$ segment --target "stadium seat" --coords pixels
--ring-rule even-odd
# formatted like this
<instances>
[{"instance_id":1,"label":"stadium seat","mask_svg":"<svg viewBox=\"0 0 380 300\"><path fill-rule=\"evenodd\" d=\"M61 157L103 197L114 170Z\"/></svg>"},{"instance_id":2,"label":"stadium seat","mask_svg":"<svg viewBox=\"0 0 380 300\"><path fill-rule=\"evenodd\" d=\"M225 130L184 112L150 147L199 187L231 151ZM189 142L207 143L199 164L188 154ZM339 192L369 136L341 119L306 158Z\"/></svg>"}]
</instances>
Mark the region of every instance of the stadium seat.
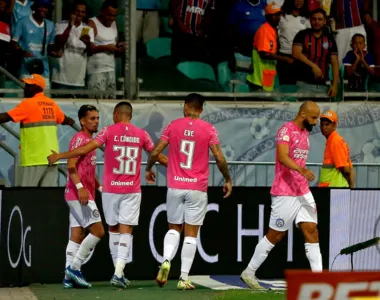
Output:
<instances>
[{"instance_id":1,"label":"stadium seat","mask_svg":"<svg viewBox=\"0 0 380 300\"><path fill-rule=\"evenodd\" d=\"M161 17L160 18L160 35L165 36L170 36L172 34L172 30L169 26L168 21L169 21L169 17L163 16Z\"/></svg>"},{"instance_id":2,"label":"stadium seat","mask_svg":"<svg viewBox=\"0 0 380 300\"><path fill-rule=\"evenodd\" d=\"M151 40L150 40L146 43L147 55L153 58L157 59L162 57L166 57L171 55L171 38L164 38L160 37L162 38L155 38Z\"/></svg>"},{"instance_id":3,"label":"stadium seat","mask_svg":"<svg viewBox=\"0 0 380 300\"><path fill-rule=\"evenodd\" d=\"M215 74L213 68L209 65L205 63L199 62L189 61L185 61L187 62L182 62L177 65L177 69L187 76L188 77L192 79L201 79L208 80L216 83L216 79Z\"/></svg>"},{"instance_id":4,"label":"stadium seat","mask_svg":"<svg viewBox=\"0 0 380 300\"><path fill-rule=\"evenodd\" d=\"M218 64L217 68L217 72L218 82L223 88L226 92L232 92L234 83L232 80L232 77L231 72L228 66L228 62L226 61Z\"/></svg>"}]
</instances>

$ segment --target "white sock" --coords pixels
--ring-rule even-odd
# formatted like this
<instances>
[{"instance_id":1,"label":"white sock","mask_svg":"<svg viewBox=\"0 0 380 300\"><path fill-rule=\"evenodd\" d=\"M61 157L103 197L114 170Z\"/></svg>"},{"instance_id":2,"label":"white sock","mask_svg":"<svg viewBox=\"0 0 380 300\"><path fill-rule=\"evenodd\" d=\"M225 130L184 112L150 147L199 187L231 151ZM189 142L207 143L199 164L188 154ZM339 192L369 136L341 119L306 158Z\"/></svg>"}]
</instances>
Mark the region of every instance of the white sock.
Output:
<instances>
[{"instance_id":1,"label":"white sock","mask_svg":"<svg viewBox=\"0 0 380 300\"><path fill-rule=\"evenodd\" d=\"M255 251L248 265L248 268L255 273L256 271L265 260L267 257L270 251L273 249L274 245L264 236L264 238L260 240L255 249Z\"/></svg>"},{"instance_id":2,"label":"white sock","mask_svg":"<svg viewBox=\"0 0 380 300\"><path fill-rule=\"evenodd\" d=\"M83 263L89 256L91 252L95 247L100 240L99 238L89 233L86 237L82 242L70 267L74 270L80 270L81 267Z\"/></svg>"},{"instance_id":3,"label":"white sock","mask_svg":"<svg viewBox=\"0 0 380 300\"><path fill-rule=\"evenodd\" d=\"M164 240L164 254L163 252L164 261L167 260L170 262L174 257L175 256L178 249L180 238L180 234L178 231L171 229L166 234Z\"/></svg>"},{"instance_id":4,"label":"white sock","mask_svg":"<svg viewBox=\"0 0 380 300\"><path fill-rule=\"evenodd\" d=\"M312 271L315 272L320 272L323 270L322 261L322 256L321 256L319 243L305 243L305 247L306 255L309 261L311 268Z\"/></svg>"},{"instance_id":5,"label":"white sock","mask_svg":"<svg viewBox=\"0 0 380 300\"><path fill-rule=\"evenodd\" d=\"M115 268L116 264L117 256L119 243L120 235L119 233L109 232L109 245L110 251L114 266Z\"/></svg>"},{"instance_id":6,"label":"white sock","mask_svg":"<svg viewBox=\"0 0 380 300\"><path fill-rule=\"evenodd\" d=\"M181 278L184 280L188 280L188 275L192 265L195 255L197 247L197 239L192 237L185 237L183 244L181 256L182 263L181 264Z\"/></svg>"},{"instance_id":7,"label":"white sock","mask_svg":"<svg viewBox=\"0 0 380 300\"><path fill-rule=\"evenodd\" d=\"M119 278L124 276L124 270L127 260L129 254L129 250L132 242L132 235L130 234L121 234L120 237L116 263L115 272L114 274Z\"/></svg>"},{"instance_id":8,"label":"white sock","mask_svg":"<svg viewBox=\"0 0 380 300\"><path fill-rule=\"evenodd\" d=\"M80 246L80 244L78 244L70 240L69 241L66 250L66 263L65 268L66 268L72 264L72 260L73 261ZM68 280L70 279L65 274L65 279Z\"/></svg>"}]
</instances>

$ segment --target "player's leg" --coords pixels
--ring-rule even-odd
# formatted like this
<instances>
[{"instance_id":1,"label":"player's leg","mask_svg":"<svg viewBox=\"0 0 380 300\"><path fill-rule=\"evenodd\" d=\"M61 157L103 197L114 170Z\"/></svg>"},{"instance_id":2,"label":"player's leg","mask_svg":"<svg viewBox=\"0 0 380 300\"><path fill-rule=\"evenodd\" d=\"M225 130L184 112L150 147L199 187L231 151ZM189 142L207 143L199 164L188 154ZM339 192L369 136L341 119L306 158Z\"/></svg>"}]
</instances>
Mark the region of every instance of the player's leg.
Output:
<instances>
[{"instance_id":1,"label":"player's leg","mask_svg":"<svg viewBox=\"0 0 380 300\"><path fill-rule=\"evenodd\" d=\"M114 266L116 265L118 247L119 245L120 234L119 233L119 205L120 201L122 195L103 192L102 195L102 205L104 213L105 220L108 226L109 240L109 247Z\"/></svg>"},{"instance_id":2,"label":"player's leg","mask_svg":"<svg viewBox=\"0 0 380 300\"><path fill-rule=\"evenodd\" d=\"M273 196L272 199L269 229L265 236L259 242L256 247L253 255L246 269L241 273L241 279L252 289L262 289L257 280L256 275L257 270L267 258L270 252L276 244L282 240L285 235L287 230L291 227L296 216L301 207L301 205L296 197L280 196Z\"/></svg>"},{"instance_id":3,"label":"player's leg","mask_svg":"<svg viewBox=\"0 0 380 300\"><path fill-rule=\"evenodd\" d=\"M156 278L156 281L161 288L167 283L167 279L170 271L171 261L175 256L179 245L180 235L183 229L184 217L184 195L183 190L173 189L169 188L167 192L167 217L169 225L169 230L166 234L164 240L164 247L163 262L160 267L159 271Z\"/></svg>"},{"instance_id":4,"label":"player's leg","mask_svg":"<svg viewBox=\"0 0 380 300\"><path fill-rule=\"evenodd\" d=\"M82 274L80 270L80 266L76 270L72 270L72 264L76 261L78 254L82 245L85 233L84 229L86 226L87 219L86 214L86 206L81 205L79 201L75 200L76 201L66 201L69 207L70 213L70 218L71 234L69 243L66 252L66 264L64 286L69 282L73 282L82 287L86 288L90 288L92 286L85 279ZM68 288L69 284L65 287Z\"/></svg>"},{"instance_id":5,"label":"player's leg","mask_svg":"<svg viewBox=\"0 0 380 300\"><path fill-rule=\"evenodd\" d=\"M111 281L113 285L118 287L125 288L129 285L129 281L124 277L124 270L129 256L130 250L132 246L133 236L133 227L138 225L140 211L141 197L141 193L133 193L124 195L120 203L119 210L119 229L120 235L117 258L116 263L114 275Z\"/></svg>"},{"instance_id":6,"label":"player's leg","mask_svg":"<svg viewBox=\"0 0 380 300\"><path fill-rule=\"evenodd\" d=\"M85 236L85 232L84 230L75 219L72 215L71 213L70 215L70 238L67 245L66 250L66 260L65 269L70 266L75 257L80 245L83 240ZM73 282L65 273L65 276L63 282L63 286L68 289L73 288Z\"/></svg>"},{"instance_id":7,"label":"player's leg","mask_svg":"<svg viewBox=\"0 0 380 300\"><path fill-rule=\"evenodd\" d=\"M90 200L86 206L82 206L83 215L84 217L83 223L83 227L89 230L89 232L82 242L73 261L71 265L71 270L80 270L82 265L89 257L91 252L96 246L100 240L104 235L104 229L101 220L99 212L97 207L95 201Z\"/></svg>"},{"instance_id":8,"label":"player's leg","mask_svg":"<svg viewBox=\"0 0 380 300\"><path fill-rule=\"evenodd\" d=\"M296 224L301 230L304 236L305 244L305 249L306 255L309 261L312 271L316 272L320 272L323 268L322 263L322 258L320 250L319 241L319 236L317 226L317 210L315 202L311 192L303 196L299 197L300 201L303 205L296 217Z\"/></svg>"},{"instance_id":9,"label":"player's leg","mask_svg":"<svg viewBox=\"0 0 380 300\"><path fill-rule=\"evenodd\" d=\"M177 285L177 289L187 290L191 290L195 289L195 287L188 278L189 273L194 260L197 248L197 237L199 229L203 224L204 219L207 211L207 193L199 191L186 191L185 198L185 223L184 234L185 236L181 253L181 273L179 281Z\"/></svg>"}]
</instances>

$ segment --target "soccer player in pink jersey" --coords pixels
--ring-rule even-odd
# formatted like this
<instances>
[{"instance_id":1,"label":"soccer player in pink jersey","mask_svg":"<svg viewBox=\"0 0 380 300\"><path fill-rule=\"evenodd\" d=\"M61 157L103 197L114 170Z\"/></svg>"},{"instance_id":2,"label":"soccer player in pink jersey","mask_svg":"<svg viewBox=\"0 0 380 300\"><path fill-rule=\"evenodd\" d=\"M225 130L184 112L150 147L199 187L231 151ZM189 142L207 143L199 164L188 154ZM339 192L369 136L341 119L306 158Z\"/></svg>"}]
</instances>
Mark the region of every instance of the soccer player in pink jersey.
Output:
<instances>
[{"instance_id":1,"label":"soccer player in pink jersey","mask_svg":"<svg viewBox=\"0 0 380 300\"><path fill-rule=\"evenodd\" d=\"M96 245L104 235L104 230L95 200L95 188L102 189L96 176L96 152L92 151L84 155L74 157L69 159L67 164L67 168L69 175L65 191L65 198L70 210L70 222L71 232L69 241L66 250L66 263L65 278L63 282L64 288L73 288L73 281L80 286L88 288L91 286L84 278L80 270L82 265ZM69 149L70 150L83 146L91 142L93 133L97 132L99 121L99 113L95 106L91 105L82 105L78 112L78 117L83 130L74 135L70 142ZM85 238L85 230L90 231Z\"/></svg>"},{"instance_id":2,"label":"soccer player in pink jersey","mask_svg":"<svg viewBox=\"0 0 380 300\"><path fill-rule=\"evenodd\" d=\"M151 183L151 169L161 152L169 145L167 180L168 191L167 196L167 214L169 229L164 239L164 259L156 279L160 287L166 284L170 268L170 263L177 251L181 233L184 229L185 238L183 244L181 257L182 261L181 268L181 274L177 288L184 290L191 290L196 287L187 278L195 256L198 230L203 223L207 208L207 194L209 171L209 147L216 160L219 169L223 175L226 182L223 187L226 199L232 192L232 184L227 163L222 153L217 130L210 124L200 119L200 115L203 109L204 98L198 94L190 94L185 98L184 111L184 117L173 121L165 128L156 146L150 155L146 169L146 180Z\"/></svg>"},{"instance_id":3,"label":"soccer player in pink jersey","mask_svg":"<svg viewBox=\"0 0 380 300\"><path fill-rule=\"evenodd\" d=\"M269 225L269 229L265 236L258 244L251 260L247 268L241 273L241 279L252 289L262 289L255 276L255 272L265 260L272 249L285 235L287 230L292 226L294 220L297 227L302 231L305 241L305 249L312 271L322 271L322 257L320 252L318 231L317 226L317 211L315 202L313 196L310 191L308 181L314 180L315 176L312 171L306 169L306 162L309 151L309 133L318 122L320 114L320 110L317 104L311 101L307 101L302 104L295 119L279 128L276 138L276 153L275 176L271 191L272 199L271 212Z\"/></svg>"},{"instance_id":4,"label":"soccer player in pink jersey","mask_svg":"<svg viewBox=\"0 0 380 300\"><path fill-rule=\"evenodd\" d=\"M130 123L132 116L132 107L130 103L126 102L120 102L115 107L113 116L114 124L106 127L101 130L94 140L83 147L78 148L72 151L58 154L54 152L48 158L50 164L62 159L75 157L91 152L105 144L104 157L104 167L102 201L103 208L106 221L110 235L109 243L111 255L114 261L115 267L115 272L111 280L111 285L121 288L125 288L129 285L129 281L124 277L124 270L132 243L132 235L133 227L138 225L141 199L140 170L143 149L149 153L153 150L154 145L148 133ZM159 155L158 160L163 165L167 166L167 157L163 155ZM148 175L150 180L155 179L155 173L151 170Z\"/></svg>"}]
</instances>

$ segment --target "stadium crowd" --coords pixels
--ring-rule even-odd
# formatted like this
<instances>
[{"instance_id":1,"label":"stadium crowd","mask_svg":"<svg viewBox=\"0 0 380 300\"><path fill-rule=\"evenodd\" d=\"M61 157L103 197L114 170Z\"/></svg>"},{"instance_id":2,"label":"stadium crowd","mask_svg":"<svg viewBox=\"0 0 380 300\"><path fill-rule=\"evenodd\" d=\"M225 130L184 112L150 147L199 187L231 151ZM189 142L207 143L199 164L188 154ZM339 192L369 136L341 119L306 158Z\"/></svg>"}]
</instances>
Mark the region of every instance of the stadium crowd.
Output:
<instances>
[{"instance_id":1,"label":"stadium crowd","mask_svg":"<svg viewBox=\"0 0 380 300\"><path fill-rule=\"evenodd\" d=\"M237 0L218 2L211 0L171 0L165 3L159 0L137 0L136 32L139 63L138 74L144 81L157 70L162 75L158 83L164 85L164 81L169 81L165 68L178 71L195 82L214 81L215 86L225 91L247 92L252 91L309 91L325 94L330 97L335 97L343 85L346 90L364 91L372 87L378 89L380 75L376 66L380 65L379 27L372 17L372 4L370 0L275 0L269 4L266 0ZM47 88L60 89L87 89L110 92L101 95L88 95L99 98L114 98L113 91L117 89L116 58L123 56L126 46L118 29L121 4L116 0L100 0L98 13L91 17L88 13L89 4L82 0L68 1L65 5L70 7L64 19L56 24L50 21L54 7L51 0L0 0L0 38L2 54L0 64L19 78L24 78L33 73L41 73L46 80ZM170 63L161 64L160 60L170 58ZM149 64L141 63L149 57ZM3 75L0 87L4 87Z\"/></svg>"}]
</instances>

